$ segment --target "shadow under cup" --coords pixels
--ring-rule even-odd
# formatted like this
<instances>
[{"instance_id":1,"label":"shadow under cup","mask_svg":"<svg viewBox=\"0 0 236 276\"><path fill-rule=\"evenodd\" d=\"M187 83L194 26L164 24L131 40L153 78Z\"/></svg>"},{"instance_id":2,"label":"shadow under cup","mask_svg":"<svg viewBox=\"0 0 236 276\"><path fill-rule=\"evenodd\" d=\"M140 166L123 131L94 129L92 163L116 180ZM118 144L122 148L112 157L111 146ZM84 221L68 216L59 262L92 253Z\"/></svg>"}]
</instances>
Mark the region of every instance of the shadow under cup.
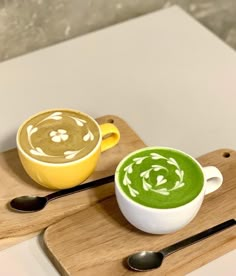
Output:
<instances>
[{"instance_id":1,"label":"shadow under cup","mask_svg":"<svg viewBox=\"0 0 236 276\"><path fill-rule=\"evenodd\" d=\"M145 232L153 234L165 234L174 232L184 227L195 217L199 210L203 201L205 194L213 192L221 186L223 181L222 173L215 167L211 166L203 168L193 157L181 151L175 149L163 147L147 147L134 152L125 157L119 164L116 170L115 177L115 193L120 210L128 221L137 228ZM197 187L196 193L192 194L192 198L187 196ZM192 167L192 172L189 165L189 163Z\"/></svg>"},{"instance_id":2,"label":"shadow under cup","mask_svg":"<svg viewBox=\"0 0 236 276\"><path fill-rule=\"evenodd\" d=\"M119 130L114 124L108 123L100 125L89 115L76 110L66 109L54 109L40 112L27 119L19 128L17 134L17 146L19 157L24 168L28 175L36 182L41 185L51 189L63 189L72 187L81 183L89 177L95 169L101 153L113 147L119 142L120 136Z\"/></svg>"}]
</instances>

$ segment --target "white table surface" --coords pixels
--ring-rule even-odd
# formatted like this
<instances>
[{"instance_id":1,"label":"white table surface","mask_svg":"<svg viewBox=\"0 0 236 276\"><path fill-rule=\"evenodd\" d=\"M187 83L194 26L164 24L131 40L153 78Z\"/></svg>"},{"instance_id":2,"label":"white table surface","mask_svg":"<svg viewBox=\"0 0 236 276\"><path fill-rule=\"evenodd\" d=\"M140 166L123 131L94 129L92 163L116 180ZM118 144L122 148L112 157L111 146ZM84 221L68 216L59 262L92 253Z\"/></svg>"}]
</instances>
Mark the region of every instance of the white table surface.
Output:
<instances>
[{"instance_id":1,"label":"white table surface","mask_svg":"<svg viewBox=\"0 0 236 276\"><path fill-rule=\"evenodd\" d=\"M66 107L79 109L96 117L108 114L114 114L124 118L148 145L163 145L179 148L195 156L223 147L236 148L236 129L235 125L236 111L236 56L235 52L178 7L174 7L154 13L66 42L0 64L0 152L15 146L16 129L22 121L35 112L52 107ZM0 252L0 275L9 276L20 275L59 275L44 252L40 235ZM236 272L234 262L236 255L235 250L188 275L232 275Z\"/></svg>"}]
</instances>

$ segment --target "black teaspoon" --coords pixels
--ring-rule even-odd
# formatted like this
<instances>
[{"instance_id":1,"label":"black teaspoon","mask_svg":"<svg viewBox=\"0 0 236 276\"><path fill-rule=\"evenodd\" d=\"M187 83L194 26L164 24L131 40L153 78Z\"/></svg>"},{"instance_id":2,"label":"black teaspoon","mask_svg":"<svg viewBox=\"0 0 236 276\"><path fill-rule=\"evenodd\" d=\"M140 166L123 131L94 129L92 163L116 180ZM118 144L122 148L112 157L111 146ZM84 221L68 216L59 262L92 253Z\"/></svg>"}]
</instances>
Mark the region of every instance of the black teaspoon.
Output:
<instances>
[{"instance_id":1,"label":"black teaspoon","mask_svg":"<svg viewBox=\"0 0 236 276\"><path fill-rule=\"evenodd\" d=\"M199 233L193 236L176 243L157 252L153 251L141 251L129 256L127 260L128 265L132 270L139 271L146 271L158 268L160 267L162 263L164 258L177 251L193 244L219 232L235 225L236 224L236 220L234 219L230 219L209 229Z\"/></svg>"},{"instance_id":2,"label":"black teaspoon","mask_svg":"<svg viewBox=\"0 0 236 276\"><path fill-rule=\"evenodd\" d=\"M63 197L68 195L86 190L92 188L106 184L114 181L114 175L112 175L107 177L76 186L71 188L62 190L49 194L45 196L31 196L29 195L17 197L10 201L10 207L16 211L21 212L34 212L42 210L49 202L58 198Z\"/></svg>"}]
</instances>

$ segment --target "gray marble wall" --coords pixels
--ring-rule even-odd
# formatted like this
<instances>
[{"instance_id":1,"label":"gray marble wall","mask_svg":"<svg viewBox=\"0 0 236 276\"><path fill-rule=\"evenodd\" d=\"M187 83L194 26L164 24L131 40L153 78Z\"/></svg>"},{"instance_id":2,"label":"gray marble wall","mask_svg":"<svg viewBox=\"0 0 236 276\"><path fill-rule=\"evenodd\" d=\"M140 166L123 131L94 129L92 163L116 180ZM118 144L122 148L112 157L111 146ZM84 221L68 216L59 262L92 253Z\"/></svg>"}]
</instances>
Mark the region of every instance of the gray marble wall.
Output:
<instances>
[{"instance_id":1,"label":"gray marble wall","mask_svg":"<svg viewBox=\"0 0 236 276\"><path fill-rule=\"evenodd\" d=\"M120 22L154 11L162 9L170 6L176 4L180 6L227 43L236 50L236 0L132 0L0 0L0 61L2 61L69 39Z\"/></svg>"}]
</instances>

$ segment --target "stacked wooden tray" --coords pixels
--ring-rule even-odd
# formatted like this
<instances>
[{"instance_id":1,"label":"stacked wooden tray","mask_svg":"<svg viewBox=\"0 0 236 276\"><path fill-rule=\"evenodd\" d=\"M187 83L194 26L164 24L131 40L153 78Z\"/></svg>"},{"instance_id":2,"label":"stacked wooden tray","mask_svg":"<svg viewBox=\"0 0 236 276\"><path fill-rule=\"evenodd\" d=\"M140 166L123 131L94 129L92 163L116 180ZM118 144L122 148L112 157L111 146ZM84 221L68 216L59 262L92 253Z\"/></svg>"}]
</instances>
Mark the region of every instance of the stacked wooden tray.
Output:
<instances>
[{"instance_id":1,"label":"stacked wooden tray","mask_svg":"<svg viewBox=\"0 0 236 276\"><path fill-rule=\"evenodd\" d=\"M142 250L158 250L178 241L236 216L236 152L232 150L222 149L209 153L199 158L200 163L204 166L209 165L215 165L220 169L224 177L224 182L221 188L215 192L206 196L202 207L196 218L183 229L175 233L167 235L152 235L144 233L136 229L127 222L119 210L114 194L114 184L112 183L59 199L49 204L44 210L37 213L19 213L11 211L8 207L8 203L12 198L23 195L44 195L52 192L36 184L26 175L19 161L16 149L0 154L0 178L2 185L0 197L1 204L0 209L0 249L35 235L47 227L44 236L47 252L62 275L127 275L135 273L128 269L125 263L126 257L131 253ZM145 275L183 275L236 248L236 235L235 226L208 239L176 253L168 257L160 269L145 273ZM117 165L122 158L129 153L145 146L143 142L124 120L112 115L107 115L97 119L98 123L112 122L118 127L121 133L121 139L119 145L102 154L101 158L95 172L86 182L113 174Z\"/></svg>"}]
</instances>

